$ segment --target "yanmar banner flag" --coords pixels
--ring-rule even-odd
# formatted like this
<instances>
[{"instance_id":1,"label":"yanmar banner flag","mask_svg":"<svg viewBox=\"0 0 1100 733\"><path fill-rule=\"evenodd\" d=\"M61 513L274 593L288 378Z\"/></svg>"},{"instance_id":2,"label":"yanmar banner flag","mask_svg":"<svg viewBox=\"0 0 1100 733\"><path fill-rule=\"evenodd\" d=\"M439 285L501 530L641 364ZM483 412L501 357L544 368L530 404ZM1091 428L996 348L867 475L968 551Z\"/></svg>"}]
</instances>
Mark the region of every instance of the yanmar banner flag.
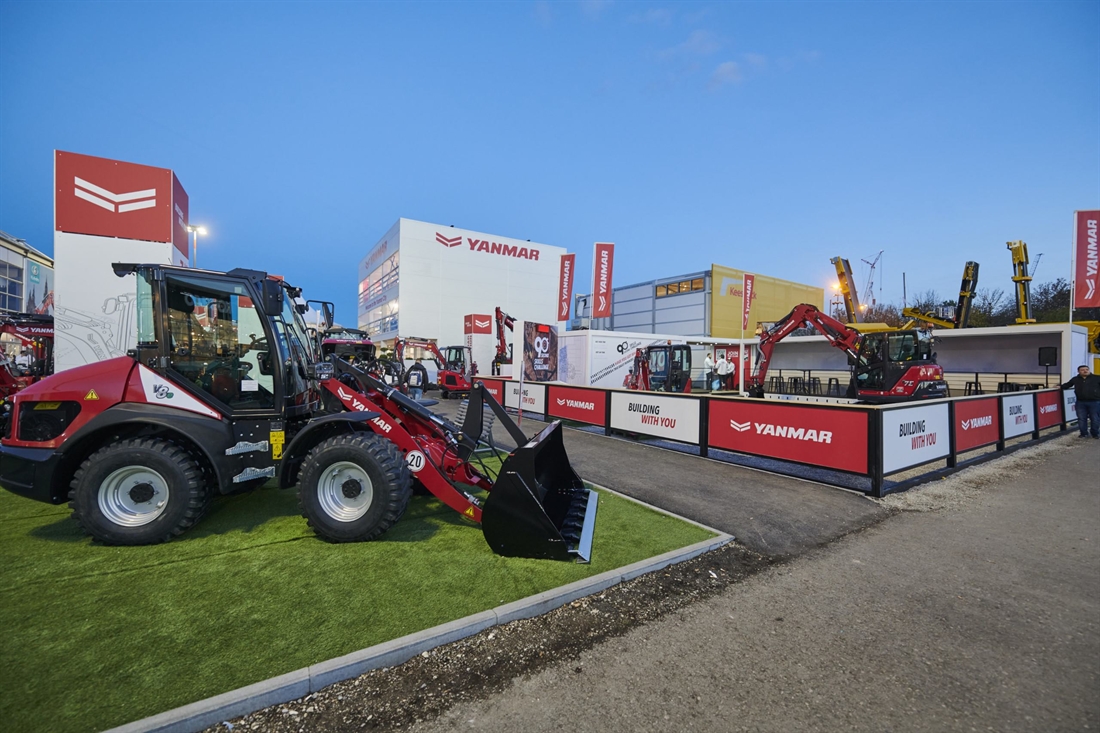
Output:
<instances>
[{"instance_id":1,"label":"yanmar banner flag","mask_svg":"<svg viewBox=\"0 0 1100 733\"><path fill-rule=\"evenodd\" d=\"M743 280L743 307L742 330L748 329L749 323L749 318L752 302L752 298L754 291L754 275L745 273Z\"/></svg>"},{"instance_id":2,"label":"yanmar banner flag","mask_svg":"<svg viewBox=\"0 0 1100 733\"><path fill-rule=\"evenodd\" d=\"M561 260L559 282L559 298L558 321L568 321L570 316L571 303L573 286L573 276L575 265L575 254L567 254L561 256Z\"/></svg>"},{"instance_id":3,"label":"yanmar banner flag","mask_svg":"<svg viewBox=\"0 0 1100 733\"><path fill-rule=\"evenodd\" d=\"M1075 211L1075 227L1074 244L1075 248L1074 301L1074 309L1100 307L1100 252L1098 252L1098 222L1100 222L1100 211Z\"/></svg>"},{"instance_id":4,"label":"yanmar banner flag","mask_svg":"<svg viewBox=\"0 0 1100 733\"><path fill-rule=\"evenodd\" d=\"M610 317L612 313L612 281L614 250L614 243L595 243L593 263L594 277L592 295L593 300L591 318L601 318Z\"/></svg>"}]
</instances>

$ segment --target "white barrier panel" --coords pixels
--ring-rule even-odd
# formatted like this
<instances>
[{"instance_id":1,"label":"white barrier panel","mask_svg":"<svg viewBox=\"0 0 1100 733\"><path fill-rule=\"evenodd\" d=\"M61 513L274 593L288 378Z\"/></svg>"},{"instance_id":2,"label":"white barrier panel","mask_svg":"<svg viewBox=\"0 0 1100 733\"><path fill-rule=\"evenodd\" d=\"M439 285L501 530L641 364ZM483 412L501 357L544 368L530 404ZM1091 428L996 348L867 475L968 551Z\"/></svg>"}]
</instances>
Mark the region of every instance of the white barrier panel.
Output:
<instances>
[{"instance_id":1,"label":"white barrier panel","mask_svg":"<svg viewBox=\"0 0 1100 733\"><path fill-rule=\"evenodd\" d=\"M546 399L546 385L525 382L523 386L523 410L531 412L545 413ZM519 409L519 382L507 382L505 392L505 406L515 409Z\"/></svg>"},{"instance_id":2,"label":"white barrier panel","mask_svg":"<svg viewBox=\"0 0 1100 733\"><path fill-rule=\"evenodd\" d=\"M1077 422L1076 409L1076 401L1075 390L1071 389L1069 390L1064 390L1063 394L1065 413L1065 418L1067 422Z\"/></svg>"},{"instance_id":3,"label":"white barrier panel","mask_svg":"<svg viewBox=\"0 0 1100 733\"><path fill-rule=\"evenodd\" d=\"M611 392L611 428L697 444L699 440L700 400L696 398L681 398L655 395L647 392L617 392Z\"/></svg>"},{"instance_id":4,"label":"white barrier panel","mask_svg":"<svg viewBox=\"0 0 1100 733\"><path fill-rule=\"evenodd\" d=\"M882 411L883 433L883 472L887 474L915 465L947 456L950 450L949 431L950 427L948 405L944 403L931 405Z\"/></svg>"},{"instance_id":5,"label":"white barrier panel","mask_svg":"<svg viewBox=\"0 0 1100 733\"><path fill-rule=\"evenodd\" d=\"M1006 439L1033 432L1035 427L1034 400L1032 392L1002 398L1002 411L1003 437Z\"/></svg>"}]
</instances>

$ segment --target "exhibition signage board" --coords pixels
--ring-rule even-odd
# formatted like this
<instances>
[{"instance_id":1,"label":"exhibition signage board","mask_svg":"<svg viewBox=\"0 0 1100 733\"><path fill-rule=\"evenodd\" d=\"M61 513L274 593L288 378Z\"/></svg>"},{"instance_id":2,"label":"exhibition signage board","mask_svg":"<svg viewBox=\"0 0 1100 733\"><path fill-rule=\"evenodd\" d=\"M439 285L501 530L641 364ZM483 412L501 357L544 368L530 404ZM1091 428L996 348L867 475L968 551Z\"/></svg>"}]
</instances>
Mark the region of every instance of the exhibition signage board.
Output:
<instances>
[{"instance_id":1,"label":"exhibition signage board","mask_svg":"<svg viewBox=\"0 0 1100 733\"><path fill-rule=\"evenodd\" d=\"M1075 211L1074 244L1074 308L1089 308L1100 307L1100 251L1098 251L1098 223L1100 223L1100 211Z\"/></svg>"},{"instance_id":2,"label":"exhibition signage board","mask_svg":"<svg viewBox=\"0 0 1100 733\"><path fill-rule=\"evenodd\" d=\"M500 404L503 404L504 386L507 383L497 380L478 379L477 381L481 383L486 391Z\"/></svg>"},{"instance_id":3,"label":"exhibition signage board","mask_svg":"<svg viewBox=\"0 0 1100 733\"><path fill-rule=\"evenodd\" d=\"M1002 398L1003 438L1007 439L1035 431L1034 398L1033 393L1022 393Z\"/></svg>"},{"instance_id":4,"label":"exhibition signage board","mask_svg":"<svg viewBox=\"0 0 1100 733\"><path fill-rule=\"evenodd\" d=\"M1063 392L1063 404L1065 412L1066 420L1068 422L1077 420L1076 413L1076 395L1075 390L1070 389Z\"/></svg>"},{"instance_id":5,"label":"exhibition signage board","mask_svg":"<svg viewBox=\"0 0 1100 733\"><path fill-rule=\"evenodd\" d=\"M610 317L612 313L612 283L614 252L614 243L595 243L594 247L593 270L593 281L591 318L601 318Z\"/></svg>"},{"instance_id":6,"label":"exhibition signage board","mask_svg":"<svg viewBox=\"0 0 1100 733\"><path fill-rule=\"evenodd\" d=\"M950 427L948 403L941 403L905 408L882 410L882 457L884 474L889 474L910 467L948 456L950 449L949 433Z\"/></svg>"},{"instance_id":7,"label":"exhibition signage board","mask_svg":"<svg viewBox=\"0 0 1100 733\"><path fill-rule=\"evenodd\" d=\"M62 151L55 151L55 231L142 241L171 243L184 255L188 255L188 197L172 170Z\"/></svg>"},{"instance_id":8,"label":"exhibition signage board","mask_svg":"<svg viewBox=\"0 0 1100 733\"><path fill-rule=\"evenodd\" d=\"M962 452L998 442L1000 438L998 415L998 397L991 397L982 399L960 401L955 403L955 452Z\"/></svg>"},{"instance_id":9,"label":"exhibition signage board","mask_svg":"<svg viewBox=\"0 0 1100 733\"><path fill-rule=\"evenodd\" d=\"M615 429L658 437L662 437L686 443L698 444L700 423L700 398L661 396L649 392L614 391L611 395L611 427Z\"/></svg>"},{"instance_id":10,"label":"exhibition signage board","mask_svg":"<svg viewBox=\"0 0 1100 733\"><path fill-rule=\"evenodd\" d=\"M538 413L546 413L546 385L526 383L522 385L522 410ZM519 409L521 386L519 382L505 382L505 406L515 409Z\"/></svg>"},{"instance_id":11,"label":"exhibition signage board","mask_svg":"<svg viewBox=\"0 0 1100 733\"><path fill-rule=\"evenodd\" d=\"M750 314L754 290L754 275L750 274L745 274L743 278L743 284L742 331L746 330L749 326Z\"/></svg>"},{"instance_id":12,"label":"exhibition signage board","mask_svg":"<svg viewBox=\"0 0 1100 733\"><path fill-rule=\"evenodd\" d=\"M575 264L575 254L561 255L561 261L559 279L559 298L558 321L568 321L570 316Z\"/></svg>"},{"instance_id":13,"label":"exhibition signage board","mask_svg":"<svg viewBox=\"0 0 1100 733\"><path fill-rule=\"evenodd\" d=\"M469 314L464 317L464 334L470 335L475 334L492 334L492 324L493 316L485 314Z\"/></svg>"},{"instance_id":14,"label":"exhibition signage board","mask_svg":"<svg viewBox=\"0 0 1100 733\"><path fill-rule=\"evenodd\" d=\"M1036 394L1036 398L1038 405L1038 413L1037 420L1039 429L1043 429L1055 426L1062 422L1061 401L1058 391L1051 391L1049 392L1040 392Z\"/></svg>"},{"instance_id":15,"label":"exhibition signage board","mask_svg":"<svg viewBox=\"0 0 1100 733\"><path fill-rule=\"evenodd\" d=\"M863 474L868 471L868 413L862 410L847 408L820 408L769 403L757 400L711 399L709 404L708 437L710 447L810 464Z\"/></svg>"},{"instance_id":16,"label":"exhibition signage board","mask_svg":"<svg viewBox=\"0 0 1100 733\"><path fill-rule=\"evenodd\" d=\"M523 324L523 381L549 382L558 380L558 348L557 327L525 320Z\"/></svg>"},{"instance_id":17,"label":"exhibition signage board","mask_svg":"<svg viewBox=\"0 0 1100 733\"><path fill-rule=\"evenodd\" d=\"M559 418L603 426L605 425L608 393L601 390L585 389L552 385L549 388L549 398L547 402L547 413L550 417Z\"/></svg>"}]
</instances>

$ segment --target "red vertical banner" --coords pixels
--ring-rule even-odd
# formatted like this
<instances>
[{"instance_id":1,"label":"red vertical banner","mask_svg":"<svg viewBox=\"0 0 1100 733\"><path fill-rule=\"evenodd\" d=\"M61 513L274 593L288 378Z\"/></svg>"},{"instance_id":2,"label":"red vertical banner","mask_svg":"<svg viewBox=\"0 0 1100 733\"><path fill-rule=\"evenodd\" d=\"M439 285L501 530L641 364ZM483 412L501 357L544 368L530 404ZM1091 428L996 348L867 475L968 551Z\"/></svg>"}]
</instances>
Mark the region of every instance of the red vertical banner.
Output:
<instances>
[{"instance_id":1,"label":"red vertical banner","mask_svg":"<svg viewBox=\"0 0 1100 733\"><path fill-rule=\"evenodd\" d=\"M593 265L594 276L593 285L591 318L597 318L611 317L612 312L612 281L614 250L614 243L595 243Z\"/></svg>"},{"instance_id":2,"label":"red vertical banner","mask_svg":"<svg viewBox=\"0 0 1100 733\"><path fill-rule=\"evenodd\" d=\"M1098 222L1100 222L1100 211L1075 211L1075 231L1074 236L1075 258L1074 287L1074 309L1100 307L1100 251L1098 251Z\"/></svg>"},{"instance_id":3,"label":"red vertical banner","mask_svg":"<svg viewBox=\"0 0 1100 733\"><path fill-rule=\"evenodd\" d=\"M575 266L575 254L566 254L561 256L559 283L559 296L558 321L568 321L570 316L571 302L573 286L573 274Z\"/></svg>"},{"instance_id":4,"label":"red vertical banner","mask_svg":"<svg viewBox=\"0 0 1100 733\"><path fill-rule=\"evenodd\" d=\"M754 275L746 273L743 277L743 317L742 330L748 329L749 324L749 320L752 298L754 291Z\"/></svg>"}]
</instances>

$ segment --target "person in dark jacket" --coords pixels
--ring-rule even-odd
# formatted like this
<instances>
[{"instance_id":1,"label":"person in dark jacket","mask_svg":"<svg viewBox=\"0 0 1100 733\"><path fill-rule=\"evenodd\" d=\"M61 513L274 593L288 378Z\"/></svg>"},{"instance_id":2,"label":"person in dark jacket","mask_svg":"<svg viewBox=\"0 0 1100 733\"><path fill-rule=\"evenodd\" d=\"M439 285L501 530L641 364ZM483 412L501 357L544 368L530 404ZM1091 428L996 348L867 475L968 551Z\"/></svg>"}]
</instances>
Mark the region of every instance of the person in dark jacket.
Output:
<instances>
[{"instance_id":1,"label":"person in dark jacket","mask_svg":"<svg viewBox=\"0 0 1100 733\"><path fill-rule=\"evenodd\" d=\"M408 389L409 396L416 401L420 401L422 397L424 389L428 381L428 377L426 369L422 364L422 360L418 358L412 366L407 371L405 379Z\"/></svg>"},{"instance_id":2,"label":"person in dark jacket","mask_svg":"<svg viewBox=\"0 0 1100 733\"><path fill-rule=\"evenodd\" d=\"M1080 437L1087 437L1091 434L1092 439L1100 439L1100 376L1091 373L1087 366L1083 365L1078 368L1078 374L1063 385L1063 389L1073 388L1076 396L1076 409L1080 433ZM1087 427L1091 421L1091 430Z\"/></svg>"}]
</instances>

